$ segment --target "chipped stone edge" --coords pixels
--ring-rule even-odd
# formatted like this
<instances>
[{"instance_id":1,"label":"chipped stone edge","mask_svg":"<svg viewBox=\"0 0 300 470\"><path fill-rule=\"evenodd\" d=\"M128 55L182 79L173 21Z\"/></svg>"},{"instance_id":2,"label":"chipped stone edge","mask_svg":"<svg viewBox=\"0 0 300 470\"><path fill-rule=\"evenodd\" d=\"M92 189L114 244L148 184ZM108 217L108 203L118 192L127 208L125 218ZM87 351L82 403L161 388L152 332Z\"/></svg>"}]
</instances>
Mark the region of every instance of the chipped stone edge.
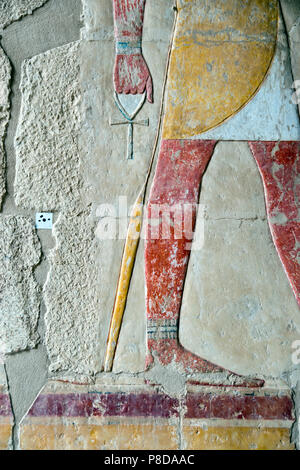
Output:
<instances>
[{"instance_id":1,"label":"chipped stone edge","mask_svg":"<svg viewBox=\"0 0 300 470\"><path fill-rule=\"evenodd\" d=\"M28 7L26 11L18 13L17 12L11 17L6 20L7 21L1 24L0 22L0 32L5 29L9 26L15 22L20 20L26 16L31 15L32 15L34 11L43 6L45 6L43 5L49 1L47 0L39 0L39 4L36 6L32 8Z\"/></svg>"}]
</instances>

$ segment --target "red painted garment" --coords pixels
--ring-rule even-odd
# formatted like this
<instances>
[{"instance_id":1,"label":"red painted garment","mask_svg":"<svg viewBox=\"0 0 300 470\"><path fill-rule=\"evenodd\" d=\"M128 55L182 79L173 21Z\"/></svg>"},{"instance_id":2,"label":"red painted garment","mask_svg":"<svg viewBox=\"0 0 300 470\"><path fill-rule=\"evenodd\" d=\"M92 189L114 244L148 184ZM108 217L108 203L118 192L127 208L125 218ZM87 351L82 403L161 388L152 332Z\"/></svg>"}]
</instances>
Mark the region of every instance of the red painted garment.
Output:
<instances>
[{"instance_id":1,"label":"red painted garment","mask_svg":"<svg viewBox=\"0 0 300 470\"><path fill-rule=\"evenodd\" d=\"M148 206L147 236L145 250L146 292L147 332L148 351L147 368L153 363L153 352L162 365L167 365L174 361L188 373L199 372L229 372L193 354L182 347L178 339L179 317L186 273L195 223L200 184L202 177L216 145L216 141L186 140L164 140L162 143L155 175L150 194ZM262 386L264 382L255 379L244 382L249 386ZM190 208L188 212L190 220L186 230L183 214L186 207ZM241 376L233 374L236 378Z\"/></svg>"},{"instance_id":2,"label":"red painted garment","mask_svg":"<svg viewBox=\"0 0 300 470\"><path fill-rule=\"evenodd\" d=\"M148 102L152 102L152 79L147 65L142 53L142 40L145 0L113 0L116 49L116 54L114 70L114 83L115 91L120 94L143 94L146 90Z\"/></svg>"},{"instance_id":3,"label":"red painted garment","mask_svg":"<svg viewBox=\"0 0 300 470\"><path fill-rule=\"evenodd\" d=\"M143 28L144 13L145 3L146 0L113 0L114 11L115 29L115 36L117 40L129 40L134 41L141 40L142 36Z\"/></svg>"},{"instance_id":4,"label":"red painted garment","mask_svg":"<svg viewBox=\"0 0 300 470\"><path fill-rule=\"evenodd\" d=\"M168 214L167 208L178 210L182 209L183 214L185 204L193 208L192 221L192 228L194 228L196 213L196 206L199 196L199 187L202 176L213 153L216 141L186 140L164 140L162 144L155 175L148 202L148 218L146 250L147 302L147 313L148 319L178 319L184 280L190 252L189 246L192 238L192 233L183 233L181 238L175 240L175 229L174 222L176 214L172 213ZM165 211L161 213L159 227L155 222L158 206L166 205ZM163 229L169 229L170 237L163 233ZM168 225L168 215L170 220Z\"/></svg>"},{"instance_id":5,"label":"red painted garment","mask_svg":"<svg viewBox=\"0 0 300 470\"><path fill-rule=\"evenodd\" d=\"M258 165L264 186L268 219L270 228L275 245L299 305L300 306L300 206L300 142L286 142L250 142L249 145L251 150Z\"/></svg>"}]
</instances>

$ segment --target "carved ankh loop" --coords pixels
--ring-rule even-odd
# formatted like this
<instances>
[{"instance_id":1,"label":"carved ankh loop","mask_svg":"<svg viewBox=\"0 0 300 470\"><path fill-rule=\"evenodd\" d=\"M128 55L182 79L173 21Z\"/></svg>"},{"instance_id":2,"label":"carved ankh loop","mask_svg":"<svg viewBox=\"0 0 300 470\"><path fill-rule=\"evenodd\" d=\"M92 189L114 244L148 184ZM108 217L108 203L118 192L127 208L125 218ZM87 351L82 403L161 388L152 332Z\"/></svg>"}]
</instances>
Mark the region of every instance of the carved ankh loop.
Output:
<instances>
[{"instance_id":1,"label":"carved ankh loop","mask_svg":"<svg viewBox=\"0 0 300 470\"><path fill-rule=\"evenodd\" d=\"M145 101L145 93L143 96L139 104L132 114L127 113L124 107L121 103L119 99L118 95L115 91L114 96L115 102L117 107L126 120L124 121L114 121L110 120L110 126L123 125L128 125L128 130L127 153L127 159L133 159L133 129L134 125L149 126L149 119L142 120L138 121L134 120L136 116L141 109Z\"/></svg>"}]
</instances>

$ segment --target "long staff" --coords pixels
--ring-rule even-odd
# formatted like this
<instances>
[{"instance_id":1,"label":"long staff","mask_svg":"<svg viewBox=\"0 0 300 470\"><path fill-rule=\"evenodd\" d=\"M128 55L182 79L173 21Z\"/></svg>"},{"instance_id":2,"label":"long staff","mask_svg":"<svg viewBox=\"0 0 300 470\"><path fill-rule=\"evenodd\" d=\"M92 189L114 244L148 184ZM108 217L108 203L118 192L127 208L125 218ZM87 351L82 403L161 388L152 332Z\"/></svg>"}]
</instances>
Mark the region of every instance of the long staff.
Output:
<instances>
[{"instance_id":1,"label":"long staff","mask_svg":"<svg viewBox=\"0 0 300 470\"><path fill-rule=\"evenodd\" d=\"M149 182L159 140L161 127L166 86L171 54L175 32L177 21L177 9L174 8L175 14L171 38L169 46L163 85L162 95L159 116L158 126L155 141L149 166L145 180L141 190L136 200L131 213L129 223L122 259L114 305L111 320L107 342L106 354L104 364L104 371L108 372L112 371L115 354L119 336L124 313L133 269L140 237L143 219L143 208L147 187Z\"/></svg>"}]
</instances>

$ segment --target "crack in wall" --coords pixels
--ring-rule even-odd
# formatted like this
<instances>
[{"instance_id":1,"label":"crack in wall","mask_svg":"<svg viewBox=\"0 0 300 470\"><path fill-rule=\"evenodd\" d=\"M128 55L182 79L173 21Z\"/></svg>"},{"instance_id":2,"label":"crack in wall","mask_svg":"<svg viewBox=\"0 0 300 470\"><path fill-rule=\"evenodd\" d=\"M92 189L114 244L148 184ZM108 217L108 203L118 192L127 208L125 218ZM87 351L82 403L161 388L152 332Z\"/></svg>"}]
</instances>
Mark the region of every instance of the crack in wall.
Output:
<instances>
[{"instance_id":1,"label":"crack in wall","mask_svg":"<svg viewBox=\"0 0 300 470\"><path fill-rule=\"evenodd\" d=\"M13 424L12 429L10 446L9 450L15 450L15 446L14 433L16 425L16 421L13 407L11 397L9 383L9 379L5 363L3 365L4 372L6 377L6 381L8 394L10 401L13 418Z\"/></svg>"},{"instance_id":2,"label":"crack in wall","mask_svg":"<svg viewBox=\"0 0 300 470\"><path fill-rule=\"evenodd\" d=\"M292 390L292 399L294 404L295 416L295 422L292 428L291 435L291 441L295 443L297 450L300 450L300 379Z\"/></svg>"}]
</instances>

